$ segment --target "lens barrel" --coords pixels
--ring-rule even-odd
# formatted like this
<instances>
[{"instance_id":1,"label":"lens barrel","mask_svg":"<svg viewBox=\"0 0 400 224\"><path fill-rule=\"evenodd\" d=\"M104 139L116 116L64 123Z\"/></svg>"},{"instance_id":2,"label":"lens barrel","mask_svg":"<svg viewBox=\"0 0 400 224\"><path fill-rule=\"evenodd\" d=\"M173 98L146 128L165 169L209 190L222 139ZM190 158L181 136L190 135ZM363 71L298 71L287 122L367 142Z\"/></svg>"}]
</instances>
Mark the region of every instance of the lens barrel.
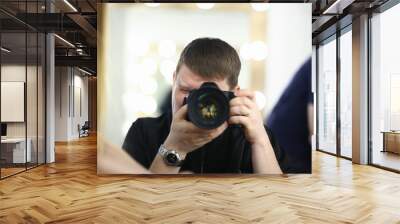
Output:
<instances>
[{"instance_id":1,"label":"lens barrel","mask_svg":"<svg viewBox=\"0 0 400 224\"><path fill-rule=\"evenodd\" d=\"M192 123L201 128L206 129L213 129L218 127L229 118L229 100L233 98L234 94L231 92L221 91L215 83L211 82L204 82L199 89L194 90L190 92L186 102L188 105L188 118Z\"/></svg>"}]
</instances>

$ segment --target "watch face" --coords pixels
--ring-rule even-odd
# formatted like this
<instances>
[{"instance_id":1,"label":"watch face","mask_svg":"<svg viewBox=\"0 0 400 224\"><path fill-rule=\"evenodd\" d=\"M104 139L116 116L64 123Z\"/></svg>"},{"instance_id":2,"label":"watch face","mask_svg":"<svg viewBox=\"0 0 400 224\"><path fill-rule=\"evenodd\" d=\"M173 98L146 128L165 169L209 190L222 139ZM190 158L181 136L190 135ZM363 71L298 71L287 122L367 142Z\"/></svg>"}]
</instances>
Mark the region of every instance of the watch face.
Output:
<instances>
[{"instance_id":1,"label":"watch face","mask_svg":"<svg viewBox=\"0 0 400 224\"><path fill-rule=\"evenodd\" d=\"M172 164L176 164L178 160L177 156L175 154L171 153L169 153L168 155L167 153L166 159L168 162L168 163Z\"/></svg>"}]
</instances>

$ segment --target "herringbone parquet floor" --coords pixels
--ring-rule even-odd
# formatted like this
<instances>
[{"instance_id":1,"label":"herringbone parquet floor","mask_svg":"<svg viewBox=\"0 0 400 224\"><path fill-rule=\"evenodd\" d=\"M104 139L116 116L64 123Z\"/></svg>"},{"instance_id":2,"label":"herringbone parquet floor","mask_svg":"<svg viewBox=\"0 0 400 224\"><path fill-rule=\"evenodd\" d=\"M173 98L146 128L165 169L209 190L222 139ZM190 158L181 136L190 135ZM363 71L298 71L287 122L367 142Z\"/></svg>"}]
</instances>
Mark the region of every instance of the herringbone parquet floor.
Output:
<instances>
[{"instance_id":1,"label":"herringbone parquet floor","mask_svg":"<svg viewBox=\"0 0 400 224\"><path fill-rule=\"evenodd\" d=\"M318 152L313 153L313 175L272 176L202 177L191 176L183 178L176 177L120 176L96 176L96 142L94 137L90 137L66 144L56 144L56 163L40 167L0 181L0 223L179 223L375 223L400 223L400 175L368 166L352 165L351 162Z\"/></svg>"}]
</instances>

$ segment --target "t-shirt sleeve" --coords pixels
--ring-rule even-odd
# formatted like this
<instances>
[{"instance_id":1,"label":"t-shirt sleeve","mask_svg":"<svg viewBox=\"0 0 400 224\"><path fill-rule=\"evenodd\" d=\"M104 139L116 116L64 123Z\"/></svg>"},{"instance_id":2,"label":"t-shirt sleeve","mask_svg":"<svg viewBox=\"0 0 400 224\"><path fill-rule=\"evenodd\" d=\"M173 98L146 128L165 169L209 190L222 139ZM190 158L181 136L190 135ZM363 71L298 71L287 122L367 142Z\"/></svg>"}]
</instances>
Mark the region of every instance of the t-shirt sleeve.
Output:
<instances>
[{"instance_id":1,"label":"t-shirt sleeve","mask_svg":"<svg viewBox=\"0 0 400 224\"><path fill-rule=\"evenodd\" d=\"M140 119L137 119L131 126L127 134L123 143L122 147L129 155L143 166L147 168L150 166L148 158L145 153L146 153L144 146L145 138Z\"/></svg>"},{"instance_id":2,"label":"t-shirt sleeve","mask_svg":"<svg viewBox=\"0 0 400 224\"><path fill-rule=\"evenodd\" d=\"M285 152L279 145L277 140L274 136L272 131L266 126L264 126L268 135L269 139L275 154L276 158L283 173L286 173L287 162Z\"/></svg>"},{"instance_id":3,"label":"t-shirt sleeve","mask_svg":"<svg viewBox=\"0 0 400 224\"><path fill-rule=\"evenodd\" d=\"M245 147L248 150L244 150L242 158L241 171L241 173L251 173L255 172L253 170L252 162L251 147L250 145L246 140Z\"/></svg>"}]
</instances>

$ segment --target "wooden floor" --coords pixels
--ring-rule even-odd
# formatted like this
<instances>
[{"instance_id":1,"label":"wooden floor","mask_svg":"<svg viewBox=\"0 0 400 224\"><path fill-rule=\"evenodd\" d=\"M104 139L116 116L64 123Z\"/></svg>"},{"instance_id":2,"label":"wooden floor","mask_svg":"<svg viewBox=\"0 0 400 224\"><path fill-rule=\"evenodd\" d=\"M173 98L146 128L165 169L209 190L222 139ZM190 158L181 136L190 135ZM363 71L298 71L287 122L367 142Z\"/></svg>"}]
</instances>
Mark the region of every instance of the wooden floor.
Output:
<instances>
[{"instance_id":1,"label":"wooden floor","mask_svg":"<svg viewBox=\"0 0 400 224\"><path fill-rule=\"evenodd\" d=\"M19 168L1 168L1 176L2 178L5 177L21 172L26 170L26 168L25 167L21 168L17 167Z\"/></svg>"},{"instance_id":2,"label":"wooden floor","mask_svg":"<svg viewBox=\"0 0 400 224\"><path fill-rule=\"evenodd\" d=\"M28 163L27 162L27 167L25 167L25 164L19 164L18 167L5 167L7 168L2 167L1 170L1 178L3 178L19 173L27 170L28 169L32 169L36 167L37 165L38 164Z\"/></svg>"},{"instance_id":3,"label":"wooden floor","mask_svg":"<svg viewBox=\"0 0 400 224\"><path fill-rule=\"evenodd\" d=\"M341 159L318 152L313 153L313 175L267 176L211 177L199 177L191 176L183 178L171 177L158 178L150 177L114 176L100 177L96 175L96 144L94 136L67 144L56 144L56 163L39 167L0 181L0 223L167 223L375 223L400 223L400 175L369 166L352 165L350 161Z\"/></svg>"}]
</instances>

